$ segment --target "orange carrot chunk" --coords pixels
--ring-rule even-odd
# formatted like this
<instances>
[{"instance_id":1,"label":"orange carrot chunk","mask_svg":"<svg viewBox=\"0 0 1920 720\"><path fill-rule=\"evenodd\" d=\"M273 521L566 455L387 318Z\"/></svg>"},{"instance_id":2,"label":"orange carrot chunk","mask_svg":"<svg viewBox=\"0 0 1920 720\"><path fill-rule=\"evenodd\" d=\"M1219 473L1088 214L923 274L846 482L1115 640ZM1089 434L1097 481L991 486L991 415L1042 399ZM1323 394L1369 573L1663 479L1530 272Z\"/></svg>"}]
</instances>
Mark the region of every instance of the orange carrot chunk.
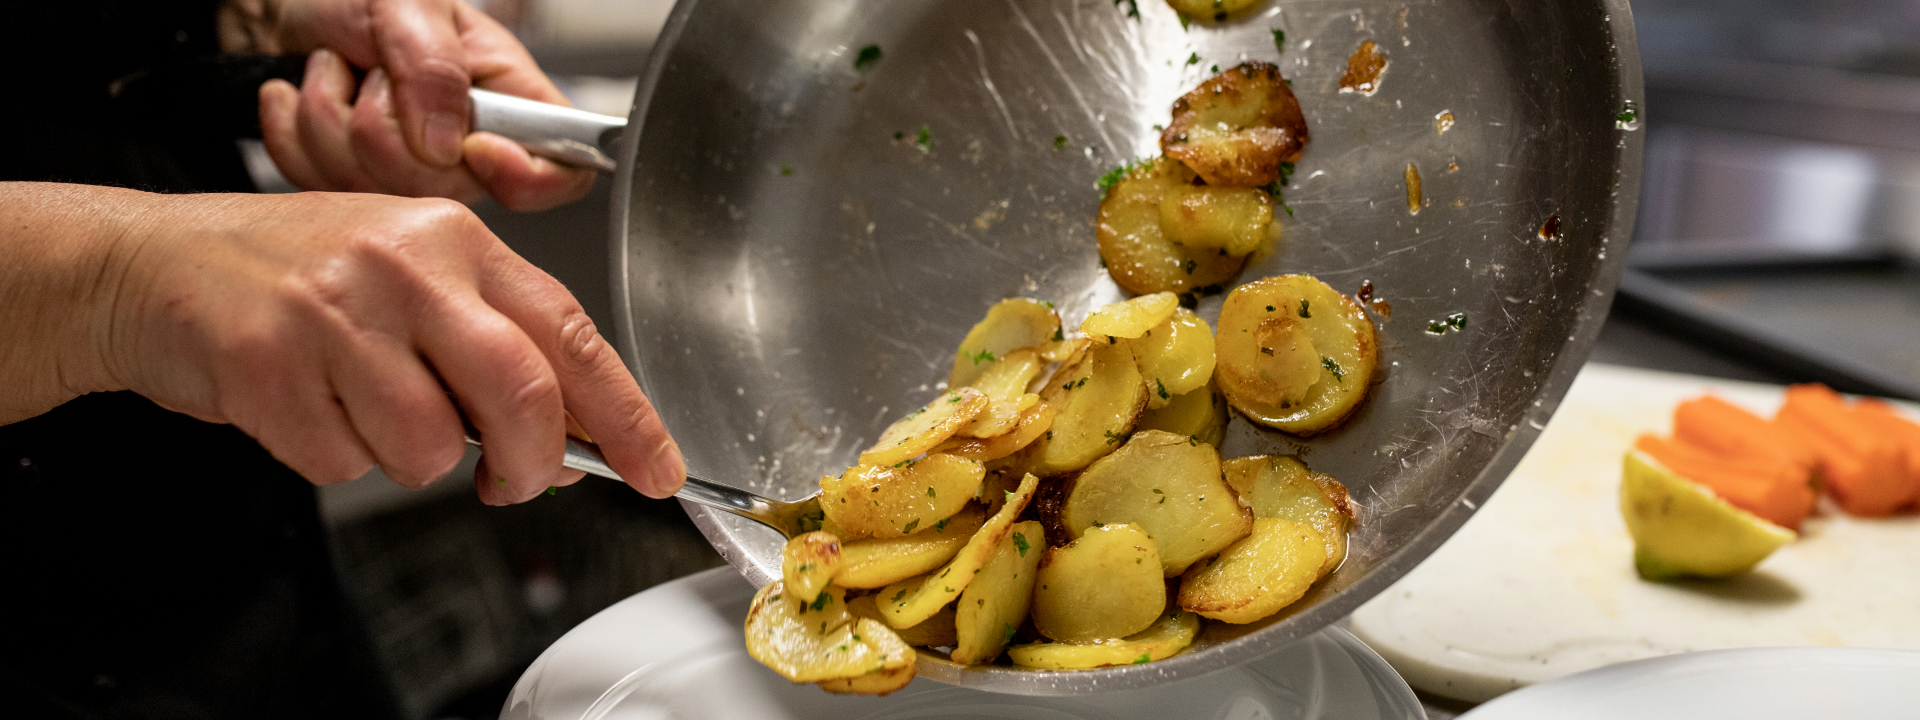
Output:
<instances>
[{"instance_id":1,"label":"orange carrot chunk","mask_svg":"<svg viewBox=\"0 0 1920 720\"><path fill-rule=\"evenodd\" d=\"M1874 430L1872 423L1864 422L1837 393L1823 385L1794 385L1788 388L1785 401L1776 415L1774 422L1810 443L1819 459L1819 474L1829 492L1846 512L1860 516L1882 516L1891 514L1912 501L1916 491L1914 484L1920 481L1908 471L1905 455L1900 445Z\"/></svg>"},{"instance_id":2,"label":"orange carrot chunk","mask_svg":"<svg viewBox=\"0 0 1920 720\"><path fill-rule=\"evenodd\" d=\"M1874 398L1861 398L1855 402L1854 409L1857 415L1900 446L1905 455L1909 475L1914 478L1914 496L1910 499L1910 503L1920 503L1920 426L1897 411L1892 405Z\"/></svg>"},{"instance_id":3,"label":"orange carrot chunk","mask_svg":"<svg viewBox=\"0 0 1920 720\"><path fill-rule=\"evenodd\" d=\"M1748 457L1729 457L1673 440L1652 435L1642 435L1636 440L1635 447L1683 477L1706 487L1731 504L1778 525L1798 530L1813 505L1813 493L1802 470L1793 465L1772 459Z\"/></svg>"},{"instance_id":4,"label":"orange carrot chunk","mask_svg":"<svg viewBox=\"0 0 1920 720\"><path fill-rule=\"evenodd\" d=\"M1709 395L1681 402L1676 408L1674 415L1674 439L1728 457L1766 457L1801 467L1809 479L1817 466L1817 456L1812 448L1800 438L1763 418L1717 397Z\"/></svg>"}]
</instances>

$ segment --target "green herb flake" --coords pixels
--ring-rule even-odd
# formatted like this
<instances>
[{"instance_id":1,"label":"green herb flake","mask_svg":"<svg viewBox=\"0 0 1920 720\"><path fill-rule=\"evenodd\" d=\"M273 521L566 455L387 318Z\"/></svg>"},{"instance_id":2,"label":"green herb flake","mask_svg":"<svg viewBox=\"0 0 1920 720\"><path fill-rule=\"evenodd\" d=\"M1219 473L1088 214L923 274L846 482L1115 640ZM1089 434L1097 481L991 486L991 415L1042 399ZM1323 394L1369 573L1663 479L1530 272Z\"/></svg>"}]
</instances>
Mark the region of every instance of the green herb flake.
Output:
<instances>
[{"instance_id":1,"label":"green herb flake","mask_svg":"<svg viewBox=\"0 0 1920 720\"><path fill-rule=\"evenodd\" d=\"M811 609L816 612L821 611L832 602L832 595L827 591L822 591L811 604Z\"/></svg>"},{"instance_id":2,"label":"green herb flake","mask_svg":"<svg viewBox=\"0 0 1920 720\"><path fill-rule=\"evenodd\" d=\"M1467 323L1467 315L1463 312L1452 314L1440 320L1430 322L1426 330L1427 334L1441 335L1454 331L1463 331Z\"/></svg>"},{"instance_id":3,"label":"green herb flake","mask_svg":"<svg viewBox=\"0 0 1920 720\"><path fill-rule=\"evenodd\" d=\"M1004 497L1005 501L1010 503L1014 498L1014 492L1010 491L1004 491Z\"/></svg>"},{"instance_id":4,"label":"green herb flake","mask_svg":"<svg viewBox=\"0 0 1920 720\"><path fill-rule=\"evenodd\" d=\"M1334 375L1337 382L1343 382L1345 371L1335 360L1330 357L1322 357L1322 366Z\"/></svg>"},{"instance_id":5,"label":"green herb flake","mask_svg":"<svg viewBox=\"0 0 1920 720\"><path fill-rule=\"evenodd\" d=\"M1138 20L1140 17L1137 0L1114 0L1114 4L1116 8L1120 7L1124 5L1126 9L1125 14L1126 17Z\"/></svg>"},{"instance_id":6,"label":"green herb flake","mask_svg":"<svg viewBox=\"0 0 1920 720\"><path fill-rule=\"evenodd\" d=\"M1304 319L1311 318L1309 302L1307 299L1301 299L1298 310L1298 316Z\"/></svg>"},{"instance_id":7,"label":"green herb flake","mask_svg":"<svg viewBox=\"0 0 1920 720\"><path fill-rule=\"evenodd\" d=\"M1009 623L1003 623L1003 633L1002 644L1008 644L1014 639L1016 632L1016 628Z\"/></svg>"},{"instance_id":8,"label":"green herb flake","mask_svg":"<svg viewBox=\"0 0 1920 720\"><path fill-rule=\"evenodd\" d=\"M935 523L935 529L937 533L944 533L944 529L948 523L950 519L943 519Z\"/></svg>"},{"instance_id":9,"label":"green herb flake","mask_svg":"<svg viewBox=\"0 0 1920 720\"><path fill-rule=\"evenodd\" d=\"M1188 29L1190 24L1190 19L1182 13L1179 18L1183 31Z\"/></svg>"},{"instance_id":10,"label":"green herb flake","mask_svg":"<svg viewBox=\"0 0 1920 720\"><path fill-rule=\"evenodd\" d=\"M1157 390L1158 397L1162 399L1170 399L1170 395L1159 378L1155 378L1155 383Z\"/></svg>"},{"instance_id":11,"label":"green herb flake","mask_svg":"<svg viewBox=\"0 0 1920 720\"><path fill-rule=\"evenodd\" d=\"M1190 259L1184 263L1183 268L1187 274L1191 275L1197 267L1197 262Z\"/></svg>"},{"instance_id":12,"label":"green herb flake","mask_svg":"<svg viewBox=\"0 0 1920 720\"><path fill-rule=\"evenodd\" d=\"M987 349L983 349L976 353L968 355L968 356L976 366L983 362L990 362L997 359L994 353Z\"/></svg>"},{"instance_id":13,"label":"green herb flake","mask_svg":"<svg viewBox=\"0 0 1920 720\"><path fill-rule=\"evenodd\" d=\"M1144 664L1152 660L1150 651L1141 655L1141 656L1132 661L1132 664Z\"/></svg>"},{"instance_id":14,"label":"green herb flake","mask_svg":"<svg viewBox=\"0 0 1920 720\"><path fill-rule=\"evenodd\" d=\"M557 495L557 487L551 486L545 490L545 494L550 496Z\"/></svg>"},{"instance_id":15,"label":"green herb flake","mask_svg":"<svg viewBox=\"0 0 1920 720\"><path fill-rule=\"evenodd\" d=\"M1210 72L1216 73L1216 74L1220 72L1219 66L1217 64L1210 67Z\"/></svg>"},{"instance_id":16,"label":"green herb flake","mask_svg":"<svg viewBox=\"0 0 1920 720\"><path fill-rule=\"evenodd\" d=\"M779 170L779 174L784 177L792 175L794 171L792 167L783 165Z\"/></svg>"},{"instance_id":17,"label":"green herb flake","mask_svg":"<svg viewBox=\"0 0 1920 720\"><path fill-rule=\"evenodd\" d=\"M856 643L862 640L861 636L855 632L851 637Z\"/></svg>"},{"instance_id":18,"label":"green herb flake","mask_svg":"<svg viewBox=\"0 0 1920 720\"><path fill-rule=\"evenodd\" d=\"M1096 182L1096 188L1104 195L1116 184L1120 181L1140 163L1136 161L1130 161L1116 166L1105 173Z\"/></svg>"},{"instance_id":19,"label":"green herb flake","mask_svg":"<svg viewBox=\"0 0 1920 720\"><path fill-rule=\"evenodd\" d=\"M1616 116L1616 123L1623 125L1630 124L1637 121L1637 111L1631 100L1625 102L1622 109Z\"/></svg>"},{"instance_id":20,"label":"green herb flake","mask_svg":"<svg viewBox=\"0 0 1920 720\"><path fill-rule=\"evenodd\" d=\"M1189 440L1190 446L1196 446L1200 443L1196 435L1189 435Z\"/></svg>"},{"instance_id":21,"label":"green herb flake","mask_svg":"<svg viewBox=\"0 0 1920 720\"><path fill-rule=\"evenodd\" d=\"M1053 149L1056 151L1061 151L1065 149L1069 139L1063 135L1056 135L1053 140Z\"/></svg>"},{"instance_id":22,"label":"green herb flake","mask_svg":"<svg viewBox=\"0 0 1920 720\"><path fill-rule=\"evenodd\" d=\"M1197 64L1202 61L1201 60L1196 51L1195 53L1191 53L1185 64L1190 66Z\"/></svg>"},{"instance_id":23,"label":"green herb flake","mask_svg":"<svg viewBox=\"0 0 1920 720\"><path fill-rule=\"evenodd\" d=\"M901 601L907 592L907 589L903 589L898 592L891 598L891 602L897 603Z\"/></svg>"},{"instance_id":24,"label":"green herb flake","mask_svg":"<svg viewBox=\"0 0 1920 720\"><path fill-rule=\"evenodd\" d=\"M936 489L931 486L927 488L927 495L930 499L936 497Z\"/></svg>"},{"instance_id":25,"label":"green herb flake","mask_svg":"<svg viewBox=\"0 0 1920 720\"><path fill-rule=\"evenodd\" d=\"M915 143L922 154L931 154L934 146L934 142L930 128L927 124L922 124L918 129Z\"/></svg>"},{"instance_id":26,"label":"green herb flake","mask_svg":"<svg viewBox=\"0 0 1920 720\"><path fill-rule=\"evenodd\" d=\"M1021 556L1023 557L1031 547L1028 541L1025 537L1023 533L1017 532L1012 534L1013 541Z\"/></svg>"},{"instance_id":27,"label":"green herb flake","mask_svg":"<svg viewBox=\"0 0 1920 720\"><path fill-rule=\"evenodd\" d=\"M1267 312L1273 312L1277 309L1272 305L1267 305L1265 308Z\"/></svg>"},{"instance_id":28,"label":"green herb flake","mask_svg":"<svg viewBox=\"0 0 1920 720\"><path fill-rule=\"evenodd\" d=\"M1064 340L1063 328L1056 327L1052 340L1057 342Z\"/></svg>"},{"instance_id":29,"label":"green herb flake","mask_svg":"<svg viewBox=\"0 0 1920 720\"><path fill-rule=\"evenodd\" d=\"M903 529L903 533L912 533L917 527L920 521L918 518L913 518Z\"/></svg>"},{"instance_id":30,"label":"green herb flake","mask_svg":"<svg viewBox=\"0 0 1920 720\"><path fill-rule=\"evenodd\" d=\"M860 69L881 59L882 53L881 48L877 45L869 45L860 49L854 61L854 68Z\"/></svg>"},{"instance_id":31,"label":"green herb flake","mask_svg":"<svg viewBox=\"0 0 1920 720\"><path fill-rule=\"evenodd\" d=\"M1284 30L1275 28L1271 30L1275 47L1277 52L1284 53L1285 34Z\"/></svg>"},{"instance_id":32,"label":"green herb flake","mask_svg":"<svg viewBox=\"0 0 1920 720\"><path fill-rule=\"evenodd\" d=\"M1116 433L1110 430L1104 431L1107 444L1113 444L1121 441L1125 439L1125 436Z\"/></svg>"}]
</instances>

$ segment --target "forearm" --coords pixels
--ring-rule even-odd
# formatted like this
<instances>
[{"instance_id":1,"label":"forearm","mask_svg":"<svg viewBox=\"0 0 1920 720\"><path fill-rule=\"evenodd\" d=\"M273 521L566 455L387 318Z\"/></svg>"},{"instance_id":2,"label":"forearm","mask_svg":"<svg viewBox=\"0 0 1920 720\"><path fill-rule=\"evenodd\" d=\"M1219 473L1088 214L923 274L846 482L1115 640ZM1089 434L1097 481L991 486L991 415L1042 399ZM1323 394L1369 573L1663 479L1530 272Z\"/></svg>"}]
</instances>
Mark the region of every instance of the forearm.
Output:
<instances>
[{"instance_id":1,"label":"forearm","mask_svg":"<svg viewBox=\"0 0 1920 720\"><path fill-rule=\"evenodd\" d=\"M129 242L140 217L152 211L155 195L128 190L54 183L0 183L0 216L7 220L0 228L0 425L33 417L84 393L117 389L99 351L111 309L109 300L119 275L115 248Z\"/></svg>"}]
</instances>

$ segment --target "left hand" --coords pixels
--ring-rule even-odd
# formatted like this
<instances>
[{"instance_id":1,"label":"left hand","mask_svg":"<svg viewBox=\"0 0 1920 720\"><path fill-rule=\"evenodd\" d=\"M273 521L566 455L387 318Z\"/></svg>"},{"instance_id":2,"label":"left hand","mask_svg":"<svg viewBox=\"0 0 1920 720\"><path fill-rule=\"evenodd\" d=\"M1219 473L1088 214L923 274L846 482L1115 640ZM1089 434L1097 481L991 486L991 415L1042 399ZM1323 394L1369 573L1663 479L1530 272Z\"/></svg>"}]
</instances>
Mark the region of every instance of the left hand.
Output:
<instances>
[{"instance_id":1,"label":"left hand","mask_svg":"<svg viewBox=\"0 0 1920 720\"><path fill-rule=\"evenodd\" d=\"M266 148L287 179L303 189L372 192L418 197L435 196L470 202L488 194L505 207L520 210L546 209L578 199L591 188L595 173L533 156L511 140L487 133L470 133L470 85L563 106L569 104L509 31L461 0L227 0L222 12L223 47L274 54L311 53L302 87L274 79L260 90L261 124ZM356 89L351 67L371 69Z\"/></svg>"}]
</instances>

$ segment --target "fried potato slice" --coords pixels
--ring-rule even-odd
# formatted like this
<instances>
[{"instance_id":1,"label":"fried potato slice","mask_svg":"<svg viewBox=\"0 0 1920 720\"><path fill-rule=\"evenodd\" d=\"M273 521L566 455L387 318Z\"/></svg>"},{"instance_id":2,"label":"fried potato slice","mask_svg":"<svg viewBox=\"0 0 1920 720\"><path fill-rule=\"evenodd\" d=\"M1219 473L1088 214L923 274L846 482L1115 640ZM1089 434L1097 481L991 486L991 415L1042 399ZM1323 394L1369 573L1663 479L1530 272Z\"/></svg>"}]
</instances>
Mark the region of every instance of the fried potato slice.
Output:
<instances>
[{"instance_id":1,"label":"fried potato slice","mask_svg":"<svg viewBox=\"0 0 1920 720\"><path fill-rule=\"evenodd\" d=\"M879 670L862 676L818 681L819 687L826 692L837 694L884 696L907 686L915 676L915 668L910 666Z\"/></svg>"},{"instance_id":2,"label":"fried potato slice","mask_svg":"<svg viewBox=\"0 0 1920 720\"><path fill-rule=\"evenodd\" d=\"M954 435L987 408L989 400L986 394L969 387L958 387L890 425L872 446L860 454L860 462L864 465L891 466L921 455Z\"/></svg>"},{"instance_id":3,"label":"fried potato slice","mask_svg":"<svg viewBox=\"0 0 1920 720\"><path fill-rule=\"evenodd\" d=\"M830 476L822 478L821 506L832 526L855 537L893 538L908 535L957 514L974 497L984 476L984 467L980 462L951 455L933 454L917 461L904 461L899 467L864 465L855 466L837 478Z\"/></svg>"},{"instance_id":4,"label":"fried potato slice","mask_svg":"<svg viewBox=\"0 0 1920 720\"><path fill-rule=\"evenodd\" d=\"M1310 275L1286 275L1266 278L1235 288L1224 301L1216 334L1216 379L1231 405L1252 420L1284 432L1307 436L1335 427L1354 410L1369 391L1378 360L1377 330L1366 313L1354 301Z\"/></svg>"},{"instance_id":5,"label":"fried potato slice","mask_svg":"<svg viewBox=\"0 0 1920 720\"><path fill-rule=\"evenodd\" d=\"M1036 628L1045 637L1062 642L1079 642L1126 637L1145 629L1164 611L1167 593L1156 543L1145 532L1135 525L1121 524L1091 528L1071 543L1047 551L1036 574L1039 586L1034 592L1031 614Z\"/></svg>"},{"instance_id":6,"label":"fried potato slice","mask_svg":"<svg viewBox=\"0 0 1920 720\"><path fill-rule=\"evenodd\" d=\"M1150 391L1149 410L1166 406L1174 398L1209 383L1215 368L1214 335L1204 320L1190 310L1176 307L1169 317L1137 338L1128 341L1136 362Z\"/></svg>"},{"instance_id":7,"label":"fried potato slice","mask_svg":"<svg viewBox=\"0 0 1920 720\"><path fill-rule=\"evenodd\" d=\"M1044 401L1060 409L1047 433L1022 452L1026 470L1045 476L1054 476L1078 470L1115 449L1131 430L1148 403L1148 391L1129 347L1113 343L1092 342L1079 357L1071 358L1056 371L1041 394Z\"/></svg>"},{"instance_id":8,"label":"fried potato slice","mask_svg":"<svg viewBox=\"0 0 1920 720\"><path fill-rule=\"evenodd\" d=\"M1192 183L1193 174L1179 162L1159 157L1134 166L1109 190L1098 211L1096 233L1099 253L1114 281L1129 292L1142 295L1161 292L1182 293L1225 283L1241 270L1246 257L1227 254L1221 251L1180 245L1166 238L1160 225L1160 203L1169 189Z\"/></svg>"},{"instance_id":9,"label":"fried potato slice","mask_svg":"<svg viewBox=\"0 0 1920 720\"><path fill-rule=\"evenodd\" d=\"M1211 379L1202 387L1175 396L1163 407L1148 410L1136 426L1136 433L1146 430L1159 430L1189 437L1198 442L1218 447L1224 438L1229 406Z\"/></svg>"},{"instance_id":10,"label":"fried potato slice","mask_svg":"<svg viewBox=\"0 0 1920 720\"><path fill-rule=\"evenodd\" d=\"M1249 533L1254 519L1222 478L1221 462L1213 446L1182 436L1155 430L1137 432L1122 448L1090 465L1077 478L1060 514L1063 527L1077 539L1095 527L1132 524L1154 539L1165 576L1178 576L1194 563L1222 550Z\"/></svg>"},{"instance_id":11,"label":"fried potato slice","mask_svg":"<svg viewBox=\"0 0 1920 720\"><path fill-rule=\"evenodd\" d=\"M1307 524L1274 518L1257 518L1251 534L1215 557L1190 569L1182 579L1178 599L1180 608L1214 619L1237 624L1249 623L1266 617L1297 601L1319 576L1326 559L1326 542L1317 530Z\"/></svg>"},{"instance_id":12,"label":"fried potato slice","mask_svg":"<svg viewBox=\"0 0 1920 720\"><path fill-rule=\"evenodd\" d=\"M935 454L949 454L985 462L996 460L1009 456L1028 446L1050 429L1058 412L1054 405L1038 401L1038 395L1027 395L1037 402L1023 412L1013 427L1007 432L988 438L953 437L930 451Z\"/></svg>"},{"instance_id":13,"label":"fried potato slice","mask_svg":"<svg viewBox=\"0 0 1920 720\"><path fill-rule=\"evenodd\" d=\"M1015 466L1010 465L989 468L977 499L985 505L988 516L997 514L1022 481L1026 473Z\"/></svg>"},{"instance_id":14,"label":"fried potato slice","mask_svg":"<svg viewBox=\"0 0 1920 720\"><path fill-rule=\"evenodd\" d=\"M949 389L969 386L985 368L987 363L1017 349L1037 346L1063 338L1059 316L1050 303L1026 298L1010 298L999 302L989 309L985 317L970 330L958 347L948 382Z\"/></svg>"},{"instance_id":15,"label":"fried potato slice","mask_svg":"<svg viewBox=\"0 0 1920 720\"><path fill-rule=\"evenodd\" d=\"M783 580L797 597L812 597L823 591L834 578L842 563L843 547L838 537L826 532L814 531L794 537L784 545L782 553Z\"/></svg>"},{"instance_id":16,"label":"fried potato slice","mask_svg":"<svg viewBox=\"0 0 1920 720\"><path fill-rule=\"evenodd\" d=\"M871 620L855 618L846 611L842 589L830 587L812 602L804 602L785 591L784 580L771 582L756 594L745 622L746 647L753 658L795 683L861 677L875 673L914 668L917 656L888 626Z\"/></svg>"},{"instance_id":17,"label":"fried potato slice","mask_svg":"<svg viewBox=\"0 0 1920 720\"><path fill-rule=\"evenodd\" d=\"M889 585L878 594L880 612L888 624L897 627L910 627L924 621L957 598L987 561L993 550L1006 536L1037 488L1038 480L1030 474L1023 478L1019 487L969 541L948 565L940 571Z\"/></svg>"},{"instance_id":18,"label":"fried potato slice","mask_svg":"<svg viewBox=\"0 0 1920 720\"><path fill-rule=\"evenodd\" d=\"M833 583L842 587L862 589L879 588L935 569L952 559L986 520L986 514L979 506L970 504L953 516L930 524L902 537L860 540L842 544L839 565L832 578Z\"/></svg>"},{"instance_id":19,"label":"fried potato slice","mask_svg":"<svg viewBox=\"0 0 1920 720\"><path fill-rule=\"evenodd\" d=\"M1230 255L1243 256L1261 249L1272 236L1273 202L1271 194L1264 189L1248 187L1184 186L1169 189L1159 204L1161 230L1167 239L1187 247L1220 250Z\"/></svg>"},{"instance_id":20,"label":"fried potato slice","mask_svg":"<svg viewBox=\"0 0 1920 720\"><path fill-rule=\"evenodd\" d=\"M950 657L954 662L966 665L989 663L998 657L1027 618L1040 561L1046 547L1043 528L1038 521L1023 521L1014 526L955 604L956 643Z\"/></svg>"},{"instance_id":21,"label":"fried potato slice","mask_svg":"<svg viewBox=\"0 0 1920 720\"><path fill-rule=\"evenodd\" d=\"M1008 649L1007 653L1015 665L1052 670L1074 670L1144 663L1169 658L1190 645L1199 634L1201 618L1193 613L1176 610L1160 618L1144 631L1116 640L1105 640L1082 644L1054 643L1037 643L1020 645Z\"/></svg>"},{"instance_id":22,"label":"fried potato slice","mask_svg":"<svg viewBox=\"0 0 1920 720\"><path fill-rule=\"evenodd\" d=\"M908 628L897 628L893 631L908 645L918 647L954 647L957 641L954 606L943 609L923 622ZM856 617L867 618L884 623L885 621L878 608L878 596L869 594L861 596L847 601L848 612Z\"/></svg>"},{"instance_id":23,"label":"fried potato slice","mask_svg":"<svg viewBox=\"0 0 1920 720\"><path fill-rule=\"evenodd\" d=\"M987 395L990 403L972 422L957 432L958 437L989 438L1003 434L1012 428L1026 411L1041 401L1038 395L1026 391L1046 365L1031 347L1009 351L1004 357L989 364L970 386Z\"/></svg>"},{"instance_id":24,"label":"fried potato slice","mask_svg":"<svg viewBox=\"0 0 1920 720\"><path fill-rule=\"evenodd\" d=\"M1189 18L1216 21L1224 20L1229 14L1258 4L1262 0L1168 0L1168 4L1179 13Z\"/></svg>"},{"instance_id":25,"label":"fried potato slice","mask_svg":"<svg viewBox=\"0 0 1920 720\"><path fill-rule=\"evenodd\" d=\"M1223 461L1223 472L1228 482L1248 503L1255 517L1284 519L1309 525L1321 533L1325 540L1327 558L1318 575L1323 576L1337 568L1346 557L1348 528L1356 516L1346 488L1331 476L1312 472L1296 458L1285 456L1249 456Z\"/></svg>"},{"instance_id":26,"label":"fried potato slice","mask_svg":"<svg viewBox=\"0 0 1920 720\"><path fill-rule=\"evenodd\" d=\"M1163 153L1187 166L1210 186L1255 188L1279 181L1282 163L1298 160L1310 136L1298 102L1275 65L1250 60L1208 79L1173 103L1171 121L1159 139Z\"/></svg>"},{"instance_id":27,"label":"fried potato slice","mask_svg":"<svg viewBox=\"0 0 1920 720\"><path fill-rule=\"evenodd\" d=\"M1157 292L1106 305L1090 314L1083 321L1080 327L1081 333L1097 341L1103 338L1138 338L1156 326L1162 323L1180 308L1177 295L1171 292Z\"/></svg>"}]
</instances>

